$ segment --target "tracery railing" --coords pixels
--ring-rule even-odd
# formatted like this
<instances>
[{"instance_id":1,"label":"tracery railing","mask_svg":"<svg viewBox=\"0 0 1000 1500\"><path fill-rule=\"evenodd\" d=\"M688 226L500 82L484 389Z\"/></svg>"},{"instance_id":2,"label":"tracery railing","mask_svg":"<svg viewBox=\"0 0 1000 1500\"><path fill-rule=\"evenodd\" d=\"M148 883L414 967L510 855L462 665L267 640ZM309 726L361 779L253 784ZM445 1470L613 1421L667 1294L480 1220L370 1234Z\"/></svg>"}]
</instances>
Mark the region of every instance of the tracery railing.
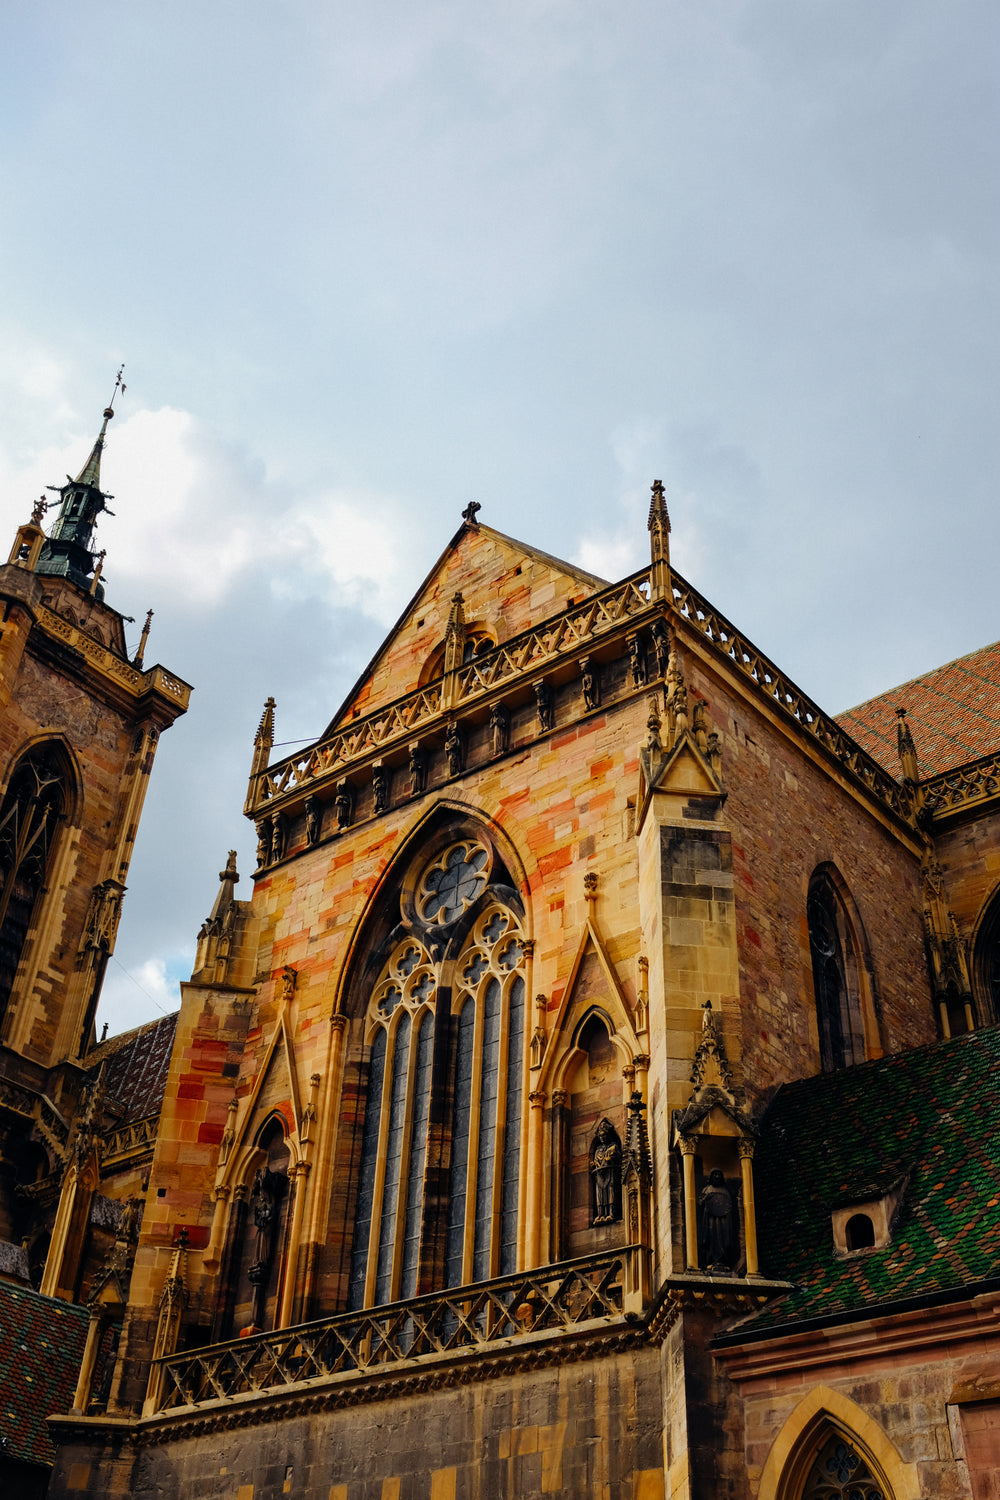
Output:
<instances>
[{"instance_id":1,"label":"tracery railing","mask_svg":"<svg viewBox=\"0 0 1000 1500\"><path fill-rule=\"evenodd\" d=\"M532 628L487 652L460 668L456 675L456 692L448 707L456 709L536 667L572 653L581 646L614 631L626 621L649 609L648 573L644 570L588 599L538 627ZM437 680L340 729L327 740L272 765L257 778L251 811L285 792L303 786L412 734L416 727L440 715L443 709L443 680Z\"/></svg>"},{"instance_id":2,"label":"tracery railing","mask_svg":"<svg viewBox=\"0 0 1000 1500\"><path fill-rule=\"evenodd\" d=\"M160 1359L160 1411L180 1410L291 1387L306 1387L332 1380L355 1380L392 1367L417 1367L510 1341L582 1330L624 1322L625 1287L635 1283L635 1259L643 1253L639 1247L629 1247L375 1308L367 1309Z\"/></svg>"},{"instance_id":3,"label":"tracery railing","mask_svg":"<svg viewBox=\"0 0 1000 1500\"><path fill-rule=\"evenodd\" d=\"M723 616L675 572L672 581L675 608L774 703L831 752L839 762L870 791L901 817L908 820L911 804L903 787L854 741L838 724L803 693Z\"/></svg>"},{"instance_id":4,"label":"tracery railing","mask_svg":"<svg viewBox=\"0 0 1000 1500\"><path fill-rule=\"evenodd\" d=\"M136 692L143 691L159 692L178 701L186 706L190 698L191 687L158 665L143 671L120 657L103 642L92 637L79 627L65 620L44 606L36 606L38 622L47 633L59 637L78 651L107 675L116 678Z\"/></svg>"},{"instance_id":5,"label":"tracery railing","mask_svg":"<svg viewBox=\"0 0 1000 1500\"><path fill-rule=\"evenodd\" d=\"M120 1127L107 1135L102 1142L101 1155L104 1162L109 1162L119 1157L123 1157L135 1151L151 1150L156 1142L159 1118L156 1114Z\"/></svg>"},{"instance_id":6,"label":"tracery railing","mask_svg":"<svg viewBox=\"0 0 1000 1500\"><path fill-rule=\"evenodd\" d=\"M928 778L922 785L925 796L924 810L934 816L942 816L966 806L980 802L1000 794L1000 754L994 753L959 767Z\"/></svg>"}]
</instances>

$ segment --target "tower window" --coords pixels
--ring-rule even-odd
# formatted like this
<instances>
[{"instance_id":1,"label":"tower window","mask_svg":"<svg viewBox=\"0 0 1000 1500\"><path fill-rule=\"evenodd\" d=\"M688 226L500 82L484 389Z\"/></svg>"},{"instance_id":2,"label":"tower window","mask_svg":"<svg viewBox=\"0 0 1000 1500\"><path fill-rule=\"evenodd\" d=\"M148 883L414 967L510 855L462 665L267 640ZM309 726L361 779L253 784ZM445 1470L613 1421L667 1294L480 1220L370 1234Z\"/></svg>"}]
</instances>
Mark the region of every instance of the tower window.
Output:
<instances>
[{"instance_id":1,"label":"tower window","mask_svg":"<svg viewBox=\"0 0 1000 1500\"><path fill-rule=\"evenodd\" d=\"M7 1007L27 935L44 885L59 821L66 813L68 802L67 778L64 754L54 741L34 747L21 758L14 770L0 809L0 1014Z\"/></svg>"}]
</instances>

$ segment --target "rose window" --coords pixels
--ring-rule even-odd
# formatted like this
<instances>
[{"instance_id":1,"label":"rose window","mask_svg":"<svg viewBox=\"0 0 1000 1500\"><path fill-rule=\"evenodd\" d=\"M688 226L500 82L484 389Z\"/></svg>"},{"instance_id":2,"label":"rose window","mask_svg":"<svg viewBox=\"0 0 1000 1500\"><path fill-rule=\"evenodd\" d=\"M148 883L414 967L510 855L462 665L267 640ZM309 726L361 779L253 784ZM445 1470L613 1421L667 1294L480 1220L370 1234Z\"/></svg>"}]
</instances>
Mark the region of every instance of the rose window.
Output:
<instances>
[{"instance_id":1,"label":"rose window","mask_svg":"<svg viewBox=\"0 0 1000 1500\"><path fill-rule=\"evenodd\" d=\"M419 911L424 920L444 925L452 923L475 902L486 884L489 857L485 848L478 843L464 842L451 847L426 870L421 882L418 899Z\"/></svg>"}]
</instances>

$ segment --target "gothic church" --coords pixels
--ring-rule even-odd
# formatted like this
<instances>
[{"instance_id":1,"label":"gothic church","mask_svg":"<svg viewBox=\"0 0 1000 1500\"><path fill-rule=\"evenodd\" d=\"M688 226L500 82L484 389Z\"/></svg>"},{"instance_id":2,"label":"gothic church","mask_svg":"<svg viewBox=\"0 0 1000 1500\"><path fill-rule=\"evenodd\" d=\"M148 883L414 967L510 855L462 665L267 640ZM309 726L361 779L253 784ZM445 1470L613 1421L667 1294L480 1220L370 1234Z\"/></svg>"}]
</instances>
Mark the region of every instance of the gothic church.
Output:
<instances>
[{"instance_id":1,"label":"gothic church","mask_svg":"<svg viewBox=\"0 0 1000 1500\"><path fill-rule=\"evenodd\" d=\"M480 1500L553 1494L607 1500L902 1500L995 1496L1000 1445L1000 646L989 647L834 719L673 569L663 486L651 488L648 567L612 584L493 530L473 506L316 744L274 760L277 683L256 730L245 808L259 839L249 888L226 861L175 1017L99 1042L92 1026L157 738L186 708L187 684L126 654L122 618L105 600L92 527L106 499L99 472L110 407L95 447L46 532L42 505L18 528L0 580L0 1312L0 1470L26 1494L220 1500Z\"/></svg>"}]
</instances>

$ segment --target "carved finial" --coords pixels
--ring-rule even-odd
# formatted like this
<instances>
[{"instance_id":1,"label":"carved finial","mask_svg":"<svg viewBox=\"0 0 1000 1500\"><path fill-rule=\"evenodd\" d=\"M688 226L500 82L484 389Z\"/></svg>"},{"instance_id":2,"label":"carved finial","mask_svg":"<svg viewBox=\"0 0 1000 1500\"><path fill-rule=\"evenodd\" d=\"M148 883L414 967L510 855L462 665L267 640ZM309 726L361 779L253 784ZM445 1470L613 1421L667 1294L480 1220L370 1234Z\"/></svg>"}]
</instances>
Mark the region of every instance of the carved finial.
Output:
<instances>
[{"instance_id":1,"label":"carved finial","mask_svg":"<svg viewBox=\"0 0 1000 1500\"><path fill-rule=\"evenodd\" d=\"M897 707L897 749L904 780L916 783L919 779L919 771L916 751L912 735L906 722L906 707Z\"/></svg>"},{"instance_id":2,"label":"carved finial","mask_svg":"<svg viewBox=\"0 0 1000 1500\"><path fill-rule=\"evenodd\" d=\"M669 538L671 527L662 482L658 480L652 484L648 523L651 562L650 575L650 594L652 600L663 599L672 601L672 588L670 572Z\"/></svg>"},{"instance_id":3,"label":"carved finial","mask_svg":"<svg viewBox=\"0 0 1000 1500\"><path fill-rule=\"evenodd\" d=\"M660 733L662 720L656 695L650 695L648 703L646 750L658 750L662 748Z\"/></svg>"},{"instance_id":4,"label":"carved finial","mask_svg":"<svg viewBox=\"0 0 1000 1500\"><path fill-rule=\"evenodd\" d=\"M274 738L274 713L276 704L274 698L269 696L265 703L260 722L256 731L247 798L244 810L248 815L252 813L257 792L256 779L267 769Z\"/></svg>"},{"instance_id":5,"label":"carved finial","mask_svg":"<svg viewBox=\"0 0 1000 1500\"><path fill-rule=\"evenodd\" d=\"M96 562L90 587L90 593L96 596L103 568L103 562L106 556L106 549L102 549L96 555Z\"/></svg>"},{"instance_id":6,"label":"carved finial","mask_svg":"<svg viewBox=\"0 0 1000 1500\"><path fill-rule=\"evenodd\" d=\"M477 515L481 508L480 503L472 500L462 512L462 518L470 527L478 527Z\"/></svg>"},{"instance_id":7,"label":"carved finial","mask_svg":"<svg viewBox=\"0 0 1000 1500\"><path fill-rule=\"evenodd\" d=\"M297 970L290 966L284 966L281 972L281 981L282 999L286 1001L290 1001L296 989L297 977Z\"/></svg>"},{"instance_id":8,"label":"carved finial","mask_svg":"<svg viewBox=\"0 0 1000 1500\"><path fill-rule=\"evenodd\" d=\"M446 677L456 672L463 665L466 637L466 627L463 594L457 591L453 596L446 629L445 650L443 669Z\"/></svg>"},{"instance_id":9,"label":"carved finial","mask_svg":"<svg viewBox=\"0 0 1000 1500\"><path fill-rule=\"evenodd\" d=\"M265 744L269 750L273 744L275 699L269 696L266 700L255 738L255 745L260 746Z\"/></svg>"},{"instance_id":10,"label":"carved finial","mask_svg":"<svg viewBox=\"0 0 1000 1500\"><path fill-rule=\"evenodd\" d=\"M132 663L135 667L139 668L143 667L144 655L150 632L152 619L154 616L154 611L150 608L147 612L141 635L139 646Z\"/></svg>"},{"instance_id":11,"label":"carved finial","mask_svg":"<svg viewBox=\"0 0 1000 1500\"><path fill-rule=\"evenodd\" d=\"M586 899L592 902L596 900L598 879L597 873L593 871L587 871L584 876L584 887Z\"/></svg>"},{"instance_id":12,"label":"carved finial","mask_svg":"<svg viewBox=\"0 0 1000 1500\"><path fill-rule=\"evenodd\" d=\"M40 526L43 518L51 503L46 500L43 494L35 503L32 510L30 524L36 526Z\"/></svg>"},{"instance_id":13,"label":"carved finial","mask_svg":"<svg viewBox=\"0 0 1000 1500\"><path fill-rule=\"evenodd\" d=\"M237 855L235 850L230 850L228 854L226 867L219 875L220 882L227 882L232 881L235 885L239 880L239 876L237 872Z\"/></svg>"}]
</instances>

